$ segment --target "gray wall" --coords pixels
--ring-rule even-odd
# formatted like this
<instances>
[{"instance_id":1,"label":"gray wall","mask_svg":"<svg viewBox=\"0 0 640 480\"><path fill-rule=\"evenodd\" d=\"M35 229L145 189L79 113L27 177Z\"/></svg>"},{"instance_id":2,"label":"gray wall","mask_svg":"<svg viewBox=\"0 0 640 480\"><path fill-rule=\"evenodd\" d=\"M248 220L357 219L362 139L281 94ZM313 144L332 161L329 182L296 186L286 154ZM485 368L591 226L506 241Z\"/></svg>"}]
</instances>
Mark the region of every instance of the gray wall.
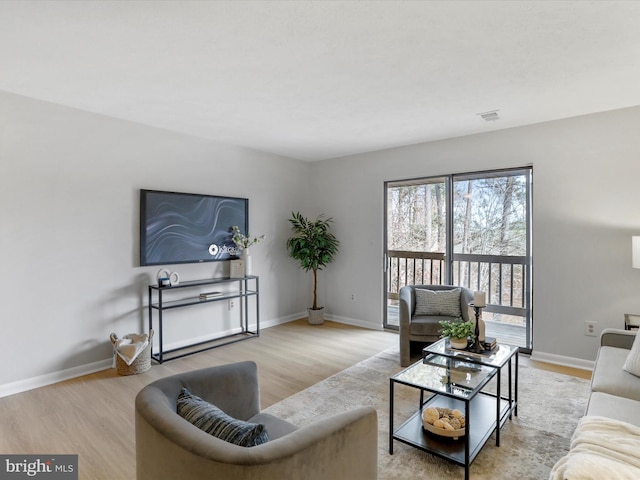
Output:
<instances>
[{"instance_id":1,"label":"gray wall","mask_svg":"<svg viewBox=\"0 0 640 480\"><path fill-rule=\"evenodd\" d=\"M253 271L261 277L261 310L263 322L275 323L301 317L305 309L308 279L287 256L284 246L289 227L287 220L293 208L306 208L310 164L243 148L221 145L195 138L0 92L0 270L0 314L2 345L0 352L0 395L5 394L108 365L112 349L108 334L146 331L146 286L155 280L159 267L138 267L139 188L249 197L251 232L267 234L264 241L252 249ZM167 342L177 342L206 332L205 318L215 317L222 332L234 327L233 313L222 304L181 310L179 330ZM228 261L193 265L176 265L169 268L180 273L182 281L228 274Z\"/></svg>"},{"instance_id":2,"label":"gray wall","mask_svg":"<svg viewBox=\"0 0 640 480\"><path fill-rule=\"evenodd\" d=\"M0 351L0 396L107 366L111 353L108 333L124 334L146 329L146 284L154 282L158 267L138 268L138 190L144 188L249 197L251 232L268 236L253 252L254 271L261 276L261 319L269 325L300 317L310 301L310 277L285 255L284 243L289 234L288 216L293 209L312 216L322 212L333 217L342 248L336 262L320 274L320 302L336 320L374 328L382 326L382 269L383 181L457 172L534 165L534 353L545 360L586 365L595 358L597 338L583 336L583 321L596 320L598 329L622 325L624 313L640 312L640 271L631 269L630 236L640 233L640 190L637 185L640 174L640 107L309 164L248 149L229 146L0 92L0 293L0 325L4 345ZM226 274L226 262L173 267L186 280ZM196 312L175 333L188 337L201 335L205 314ZM233 315L221 306L216 313L222 331L233 325Z\"/></svg>"},{"instance_id":3,"label":"gray wall","mask_svg":"<svg viewBox=\"0 0 640 480\"><path fill-rule=\"evenodd\" d=\"M533 165L534 337L534 356L549 361L585 366L595 359L598 338L584 336L584 321L596 321L598 332L606 327L622 327L624 313L640 312L640 270L631 269L631 236L640 234L640 107L621 110L394 149L315 163L312 172L317 201L316 208L336 218L336 229L343 246L338 262L324 273L332 279L323 283L323 295L336 317L348 322L378 326L382 319L383 181L432 175Z\"/></svg>"}]
</instances>

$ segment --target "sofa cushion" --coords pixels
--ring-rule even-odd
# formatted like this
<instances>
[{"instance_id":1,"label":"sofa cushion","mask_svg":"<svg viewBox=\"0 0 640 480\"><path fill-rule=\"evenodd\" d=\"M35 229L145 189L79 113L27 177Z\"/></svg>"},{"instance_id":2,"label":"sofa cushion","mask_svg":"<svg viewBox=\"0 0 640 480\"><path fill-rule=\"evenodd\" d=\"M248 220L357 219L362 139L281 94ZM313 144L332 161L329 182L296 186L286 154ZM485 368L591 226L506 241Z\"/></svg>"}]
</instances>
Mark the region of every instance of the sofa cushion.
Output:
<instances>
[{"instance_id":1,"label":"sofa cushion","mask_svg":"<svg viewBox=\"0 0 640 480\"><path fill-rule=\"evenodd\" d=\"M626 371L636 376L640 377L640 335L636 335L631 348L628 354L623 367L625 371Z\"/></svg>"},{"instance_id":2,"label":"sofa cushion","mask_svg":"<svg viewBox=\"0 0 640 480\"><path fill-rule=\"evenodd\" d=\"M592 377L591 386L591 390L595 392L601 392L636 400L640 400L640 378L625 371L623 367L630 350L620 348L604 346L599 349Z\"/></svg>"},{"instance_id":3,"label":"sofa cushion","mask_svg":"<svg viewBox=\"0 0 640 480\"><path fill-rule=\"evenodd\" d=\"M640 401L634 400L600 392L593 392L590 396L586 411L586 415L591 416L600 416L630 423L640 427L640 417L637 412L640 412Z\"/></svg>"},{"instance_id":4,"label":"sofa cushion","mask_svg":"<svg viewBox=\"0 0 640 480\"><path fill-rule=\"evenodd\" d=\"M448 290L435 290L421 289L415 288L416 302L414 315L419 316L431 316L435 315L457 317L461 317L460 299L461 289L457 288Z\"/></svg>"},{"instance_id":5,"label":"sofa cushion","mask_svg":"<svg viewBox=\"0 0 640 480\"><path fill-rule=\"evenodd\" d=\"M182 388L177 400L177 413L198 428L216 437L239 446L248 447L259 445L270 440L264 425L247 422L233 418L218 408L199 397L190 393L186 388Z\"/></svg>"}]
</instances>

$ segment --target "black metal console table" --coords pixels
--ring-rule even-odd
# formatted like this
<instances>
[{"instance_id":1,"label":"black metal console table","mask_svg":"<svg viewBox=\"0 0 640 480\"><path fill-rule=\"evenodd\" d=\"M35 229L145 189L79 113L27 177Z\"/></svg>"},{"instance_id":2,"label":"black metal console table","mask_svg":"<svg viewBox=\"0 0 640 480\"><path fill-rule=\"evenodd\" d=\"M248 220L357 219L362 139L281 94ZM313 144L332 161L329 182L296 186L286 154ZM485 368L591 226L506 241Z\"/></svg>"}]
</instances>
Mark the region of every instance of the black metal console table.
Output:
<instances>
[{"instance_id":1,"label":"black metal console table","mask_svg":"<svg viewBox=\"0 0 640 480\"><path fill-rule=\"evenodd\" d=\"M247 339L259 336L259 277L252 275L239 278L224 277L211 279L181 282L177 285L164 287L157 285L148 285L148 314L149 330L154 329L154 310L157 311L157 326L156 331L159 344L158 351L154 352L152 347L151 357L160 363ZM190 306L230 300L239 298L241 331L209 340L195 343L169 350L164 350L163 319L163 313L168 310ZM237 284L237 290L219 292L215 295L200 297L200 292L175 300L166 301L163 297L163 293L170 291L202 290L203 287L214 285L223 286ZM255 298L255 317L255 330L249 330L249 298ZM254 288L250 290L250 282L254 282ZM154 293L157 299L154 303Z\"/></svg>"}]
</instances>

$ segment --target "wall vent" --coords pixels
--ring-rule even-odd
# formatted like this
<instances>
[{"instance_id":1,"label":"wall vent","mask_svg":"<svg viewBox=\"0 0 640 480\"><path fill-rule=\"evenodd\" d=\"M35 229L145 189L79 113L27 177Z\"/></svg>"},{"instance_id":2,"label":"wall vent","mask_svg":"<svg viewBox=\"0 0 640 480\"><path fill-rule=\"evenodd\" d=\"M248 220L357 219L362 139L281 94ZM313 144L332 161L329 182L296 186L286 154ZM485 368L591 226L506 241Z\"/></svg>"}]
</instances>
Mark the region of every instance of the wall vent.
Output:
<instances>
[{"instance_id":1,"label":"wall vent","mask_svg":"<svg viewBox=\"0 0 640 480\"><path fill-rule=\"evenodd\" d=\"M499 110L493 110L495 111L490 111L476 114L478 115L484 120L488 122L499 120L500 118L498 114Z\"/></svg>"}]
</instances>

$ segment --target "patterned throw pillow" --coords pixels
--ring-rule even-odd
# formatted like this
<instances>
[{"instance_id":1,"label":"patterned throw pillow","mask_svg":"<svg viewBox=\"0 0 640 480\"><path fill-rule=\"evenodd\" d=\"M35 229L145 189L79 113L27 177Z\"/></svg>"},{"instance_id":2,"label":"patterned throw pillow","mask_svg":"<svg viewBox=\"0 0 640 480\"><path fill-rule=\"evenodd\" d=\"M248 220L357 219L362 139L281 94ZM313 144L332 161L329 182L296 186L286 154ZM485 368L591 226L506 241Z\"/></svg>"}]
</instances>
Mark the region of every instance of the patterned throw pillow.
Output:
<instances>
[{"instance_id":1,"label":"patterned throw pillow","mask_svg":"<svg viewBox=\"0 0 640 480\"><path fill-rule=\"evenodd\" d=\"M182 388L177 400L177 413L198 428L216 437L239 446L248 447L256 446L269 441L268 434L264 425L251 423L236 419L228 415L219 408L192 394L186 388Z\"/></svg>"},{"instance_id":2,"label":"patterned throw pillow","mask_svg":"<svg viewBox=\"0 0 640 480\"><path fill-rule=\"evenodd\" d=\"M440 290L436 291L432 290L415 288L416 304L414 315L435 315L442 316L461 317L460 301L461 289L457 288L449 290Z\"/></svg>"},{"instance_id":3,"label":"patterned throw pillow","mask_svg":"<svg viewBox=\"0 0 640 480\"><path fill-rule=\"evenodd\" d=\"M635 338L631 349L624 364L623 369L628 372L636 376L640 376L640 333L638 333Z\"/></svg>"}]
</instances>

